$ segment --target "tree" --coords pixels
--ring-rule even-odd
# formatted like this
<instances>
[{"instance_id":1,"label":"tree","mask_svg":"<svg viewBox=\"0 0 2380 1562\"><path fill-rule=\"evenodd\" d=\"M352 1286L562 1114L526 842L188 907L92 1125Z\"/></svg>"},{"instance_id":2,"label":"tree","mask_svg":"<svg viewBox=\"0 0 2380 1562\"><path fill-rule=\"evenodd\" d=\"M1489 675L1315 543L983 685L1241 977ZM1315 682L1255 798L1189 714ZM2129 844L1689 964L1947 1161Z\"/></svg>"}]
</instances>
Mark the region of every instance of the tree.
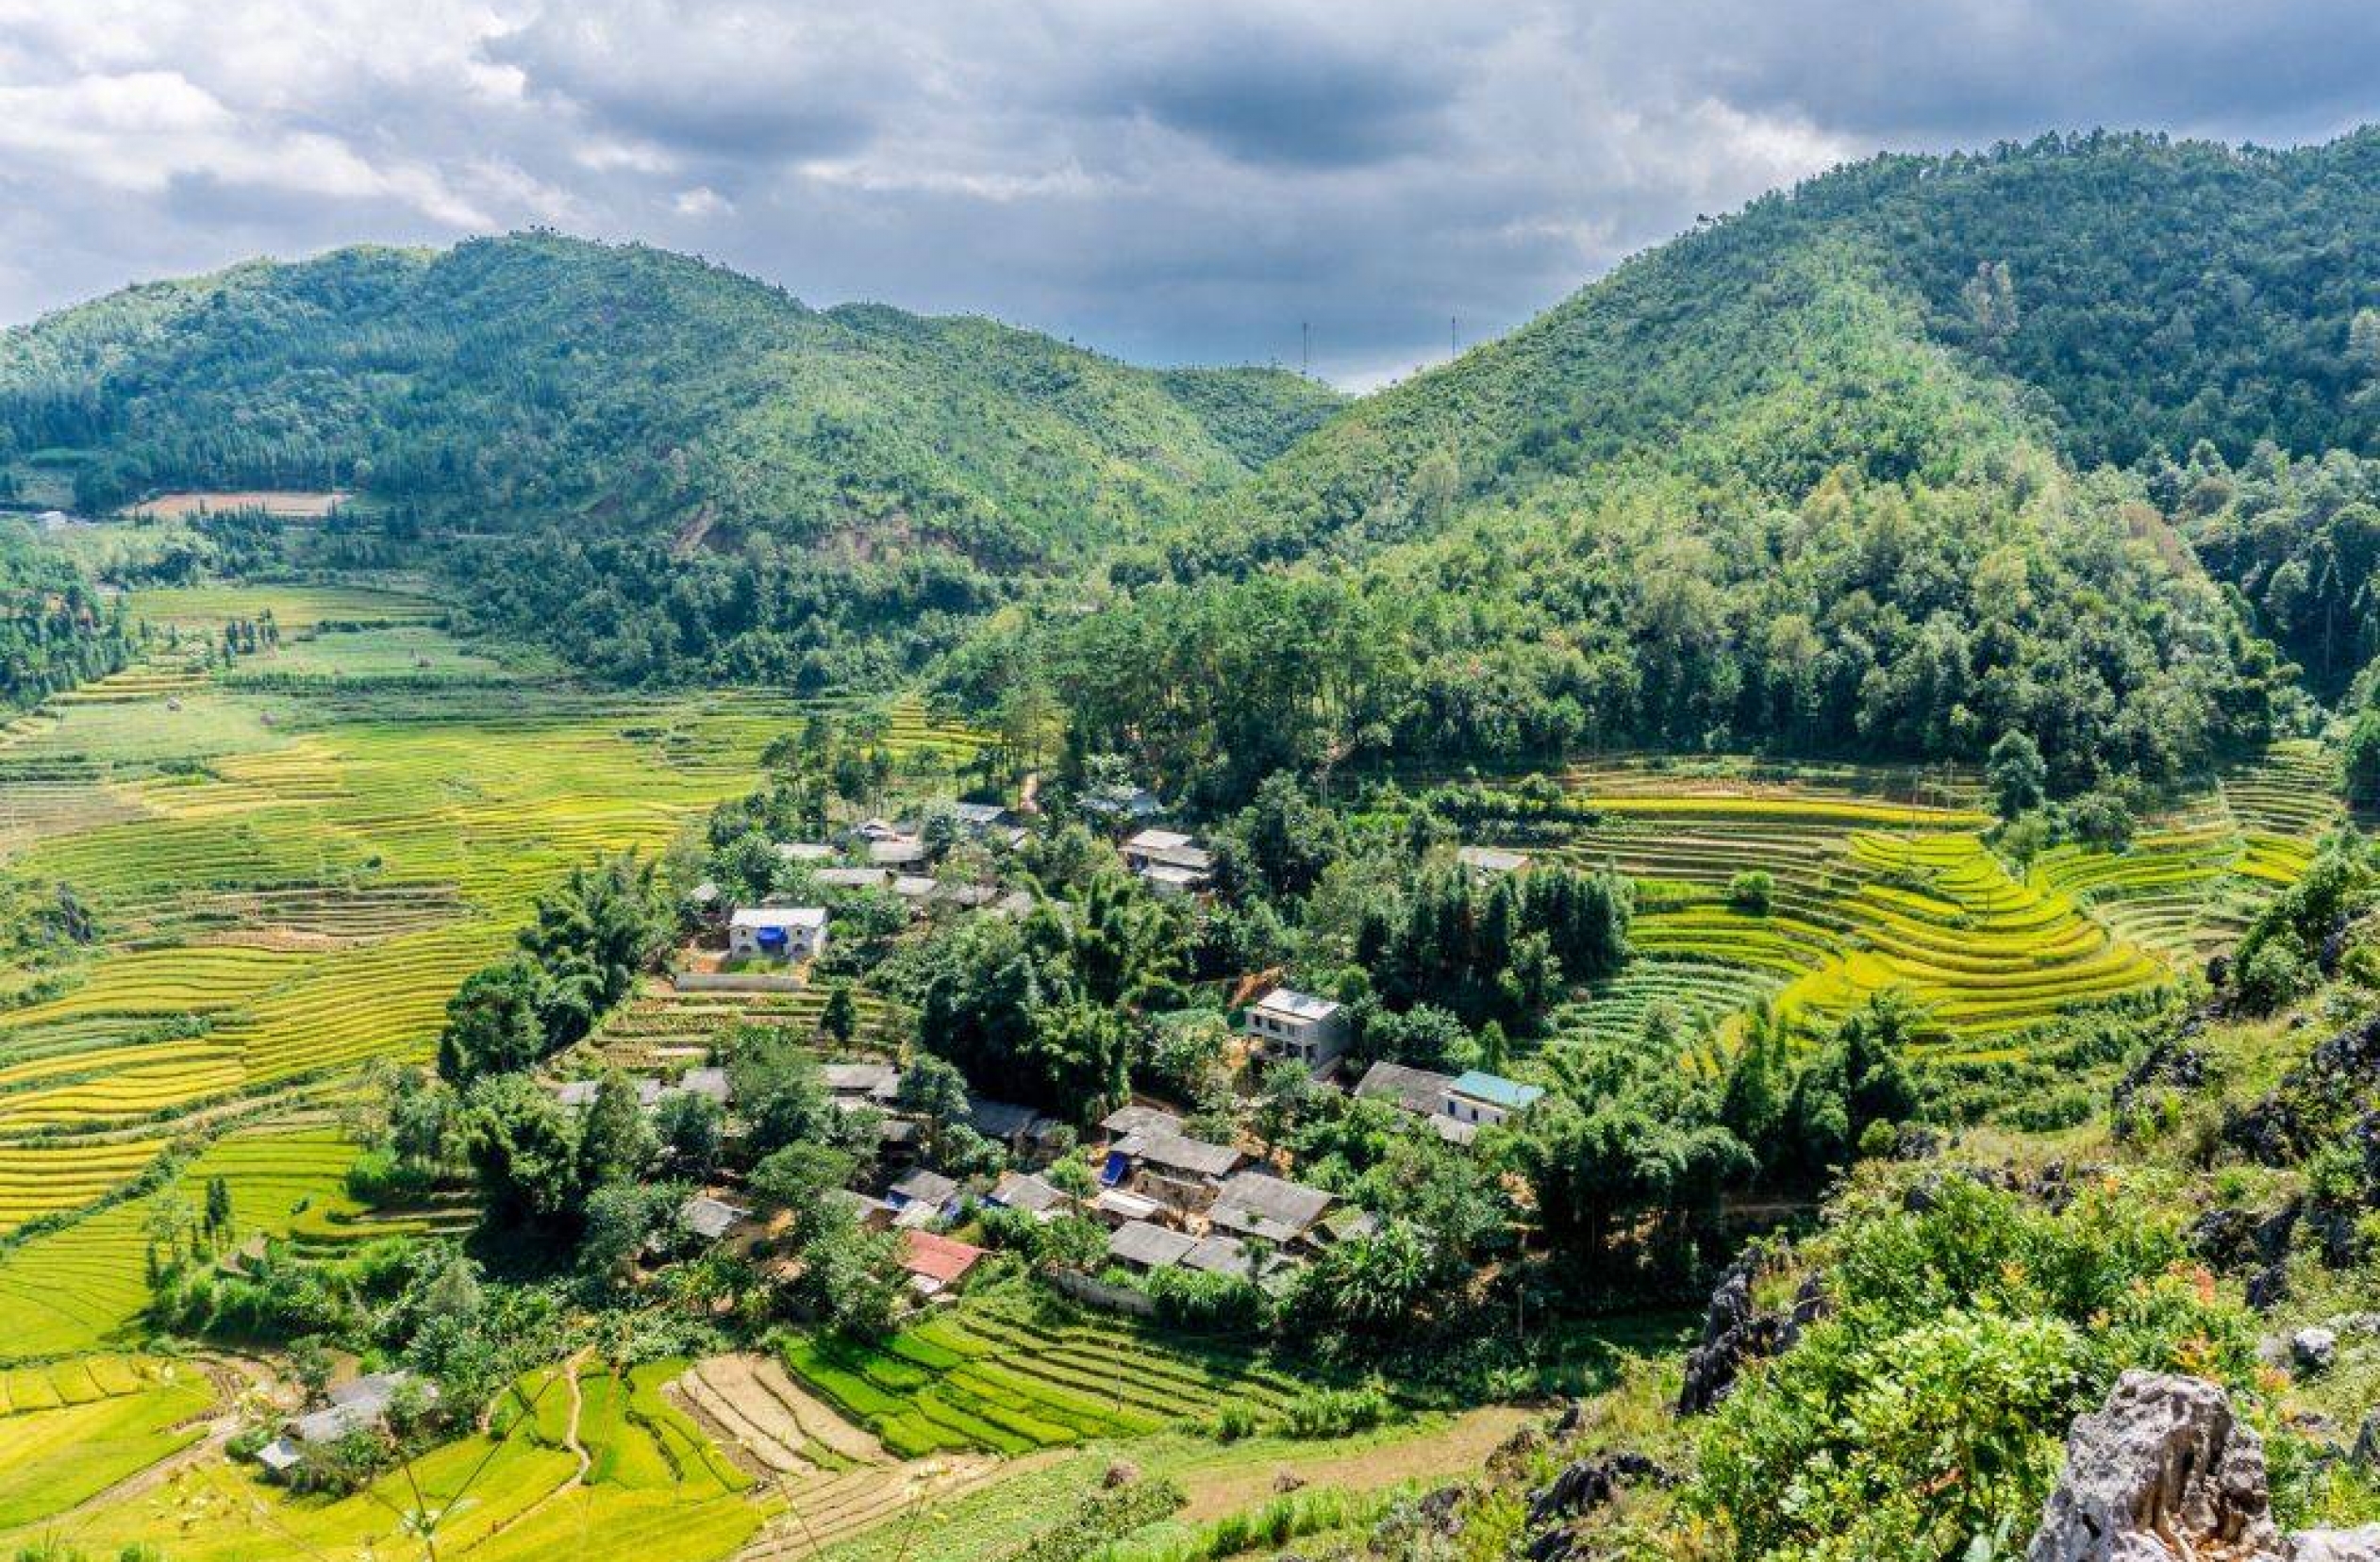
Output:
<instances>
[{"instance_id":1,"label":"tree","mask_svg":"<svg viewBox=\"0 0 2380 1562\"><path fill-rule=\"evenodd\" d=\"M619 1180L601 1183L587 1195L584 1205L584 1227L578 1242L577 1260L581 1272L599 1280L612 1280L624 1274L655 1238L668 1232L684 1192L671 1186Z\"/></svg>"},{"instance_id":2,"label":"tree","mask_svg":"<svg viewBox=\"0 0 2380 1562\"><path fill-rule=\"evenodd\" d=\"M1279 1147L1299 1127L1320 1092L1308 1069L1296 1061L1284 1059L1271 1063L1263 1071L1257 1091L1254 1117L1257 1133L1269 1145Z\"/></svg>"},{"instance_id":3,"label":"tree","mask_svg":"<svg viewBox=\"0 0 2380 1562\"><path fill-rule=\"evenodd\" d=\"M2344 745L2343 763L2346 793L2352 806L2363 809L2380 808L2380 709L2367 708L2358 714Z\"/></svg>"},{"instance_id":4,"label":"tree","mask_svg":"<svg viewBox=\"0 0 2380 1562\"><path fill-rule=\"evenodd\" d=\"M326 1403L336 1363L325 1341L319 1336L306 1335L291 1340L289 1347L291 1373L301 1388L304 1406L311 1410Z\"/></svg>"},{"instance_id":5,"label":"tree","mask_svg":"<svg viewBox=\"0 0 2380 1562\"><path fill-rule=\"evenodd\" d=\"M1393 1338L1420 1330L1433 1312L1431 1303L1448 1290L1444 1254L1435 1251L1412 1223L1391 1219L1372 1235L1335 1244L1299 1272L1284 1305L1285 1321L1307 1337L1340 1335L1374 1339Z\"/></svg>"},{"instance_id":6,"label":"tree","mask_svg":"<svg viewBox=\"0 0 2380 1562\"><path fill-rule=\"evenodd\" d=\"M578 1126L578 1174L580 1188L591 1191L616 1181L627 1181L641 1174L655 1151L654 1136L644 1115L637 1086L619 1069L610 1069L602 1077Z\"/></svg>"},{"instance_id":7,"label":"tree","mask_svg":"<svg viewBox=\"0 0 2380 1562\"><path fill-rule=\"evenodd\" d=\"M531 1068L544 1053L544 1034L539 1019L540 976L530 962L516 956L482 969L467 976L446 1007L447 1020L439 1042L438 1065L441 1077L460 1088L486 1076Z\"/></svg>"},{"instance_id":8,"label":"tree","mask_svg":"<svg viewBox=\"0 0 2380 1562\"><path fill-rule=\"evenodd\" d=\"M1746 1023L1741 1043L1730 1066L1720 1107L1720 1120L1754 1155L1763 1172L1772 1170L1778 1156L1778 1137L1786 1113L1787 1040L1782 1026L1764 1003Z\"/></svg>"},{"instance_id":9,"label":"tree","mask_svg":"<svg viewBox=\"0 0 2380 1562\"><path fill-rule=\"evenodd\" d=\"M1536 1195L1550 1238L1590 1266L1640 1217L1653 1216L1661 1245L1654 1256L1675 1260L1697 1218L1708 1214L1723 1188L1752 1171L1751 1154L1725 1127L1639 1097L1605 1098L1589 1107L1558 1096L1540 1104L1527 1118L1519 1143L1521 1166Z\"/></svg>"},{"instance_id":10,"label":"tree","mask_svg":"<svg viewBox=\"0 0 2380 1562\"><path fill-rule=\"evenodd\" d=\"M801 1269L790 1287L791 1296L800 1309L828 1327L865 1338L880 1337L892 1331L907 1290L907 1276L900 1264L900 1239L892 1234L865 1231L848 1205L825 1200L817 1206L817 1224L803 1245Z\"/></svg>"},{"instance_id":11,"label":"tree","mask_svg":"<svg viewBox=\"0 0 2380 1562\"><path fill-rule=\"evenodd\" d=\"M774 1151L754 1168L748 1187L761 1208L784 1210L791 1214L796 1243L806 1245L811 1234L821 1228L823 1206L830 1203L828 1195L846 1187L857 1164L853 1156L839 1150L816 1143L796 1142Z\"/></svg>"},{"instance_id":12,"label":"tree","mask_svg":"<svg viewBox=\"0 0 2380 1562\"><path fill-rule=\"evenodd\" d=\"M965 1079L954 1065L930 1052L915 1053L900 1079L894 1103L902 1111L923 1120L930 1156L939 1160L944 1140L954 1126L968 1122L974 1108Z\"/></svg>"},{"instance_id":13,"label":"tree","mask_svg":"<svg viewBox=\"0 0 2380 1562\"><path fill-rule=\"evenodd\" d=\"M1867 1005L1845 1019L1838 1033L1837 1044L1843 1054L1846 1094L1852 1134L1856 1138L1872 1122L1901 1122L1914 1115L1920 1101L1903 1057L1913 1041L1922 1018L1920 1009L1902 993L1888 990L1871 999Z\"/></svg>"},{"instance_id":14,"label":"tree","mask_svg":"<svg viewBox=\"0 0 2380 1562\"><path fill-rule=\"evenodd\" d=\"M698 1180L707 1178L717 1166L724 1142L724 1115L718 1104L707 1096L691 1091L680 1091L664 1097L657 1106L652 1120L654 1131L674 1172Z\"/></svg>"},{"instance_id":15,"label":"tree","mask_svg":"<svg viewBox=\"0 0 2380 1562\"><path fill-rule=\"evenodd\" d=\"M1994 798L1996 810L2003 821L2010 822L2045 802L2049 770L2035 740L2022 730L2010 729L1993 743L1987 761L1987 781Z\"/></svg>"},{"instance_id":16,"label":"tree","mask_svg":"<svg viewBox=\"0 0 2380 1562\"><path fill-rule=\"evenodd\" d=\"M498 1073L481 1080L473 1088L466 1114L465 1135L469 1157L491 1214L503 1221L562 1221L572 1213L579 1192L577 1133L568 1114L544 1091L520 1073Z\"/></svg>"},{"instance_id":17,"label":"tree","mask_svg":"<svg viewBox=\"0 0 2380 1562\"><path fill-rule=\"evenodd\" d=\"M1292 774L1282 771L1264 779L1248 806L1219 839L1219 872L1226 891L1242 896L1253 890L1282 898L1298 898L1309 891L1341 852L1343 828L1337 814L1310 801Z\"/></svg>"},{"instance_id":18,"label":"tree","mask_svg":"<svg viewBox=\"0 0 2380 1562\"><path fill-rule=\"evenodd\" d=\"M538 1010L547 1047L566 1045L585 1036L597 1018L626 995L639 972L665 947L671 924L657 888L657 862L641 862L632 855L605 858L593 868L575 867L561 885L538 900L533 922L520 936L521 948L538 966L544 979L538 994Z\"/></svg>"},{"instance_id":19,"label":"tree","mask_svg":"<svg viewBox=\"0 0 2380 1562\"><path fill-rule=\"evenodd\" d=\"M820 1031L839 1046L849 1046L857 1029L857 1007L850 982L838 982L829 989L820 1018Z\"/></svg>"},{"instance_id":20,"label":"tree","mask_svg":"<svg viewBox=\"0 0 2380 1562\"><path fill-rule=\"evenodd\" d=\"M731 1040L727 1068L734 1097L746 1124L744 1140L746 1152L757 1158L793 1141L827 1138L834 1113L820 1068L804 1039L781 1028L743 1027Z\"/></svg>"}]
</instances>

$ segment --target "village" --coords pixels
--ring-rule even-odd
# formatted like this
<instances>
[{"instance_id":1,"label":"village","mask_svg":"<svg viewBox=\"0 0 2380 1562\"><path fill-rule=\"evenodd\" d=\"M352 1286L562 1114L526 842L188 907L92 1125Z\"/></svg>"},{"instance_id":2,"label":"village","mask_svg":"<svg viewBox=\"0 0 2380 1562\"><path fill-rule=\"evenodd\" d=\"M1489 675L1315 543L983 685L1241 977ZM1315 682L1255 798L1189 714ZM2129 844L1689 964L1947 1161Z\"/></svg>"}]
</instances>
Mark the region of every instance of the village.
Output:
<instances>
[{"instance_id":1,"label":"village","mask_svg":"<svg viewBox=\"0 0 2380 1562\"><path fill-rule=\"evenodd\" d=\"M1376 1231L1379 1217L1336 1193L1297 1181L1290 1156L1241 1132L1192 1131L1188 1105L1139 1092L1088 1126L969 1088L964 1123L999 1151L999 1171L969 1173L938 1164L925 1114L904 1106L902 1051L833 1046L829 1039L819 1070L834 1110L873 1125L874 1152L852 1188L840 1191L864 1229L896 1233L909 1286L921 1302L951 1296L988 1251L953 1234L977 1230L983 1211L1011 1211L1037 1221L1090 1221L1105 1234L1096 1261L1070 1271L1076 1296L1138 1309L1132 1287L1167 1269L1243 1279L1278 1291L1295 1271L1335 1244ZM675 958L677 984L754 991L809 990L853 903L890 900L918 928L960 918L1019 919L1037 904L1013 866L1033 823L995 803L936 804L918 820L863 819L825 839L772 842L773 853L820 903L776 892L739 905L712 879L697 883L685 897L691 939ZM1477 1068L1448 1073L1381 1060L1350 1070L1351 1017L1340 1000L1251 978L1236 1015L1235 1070L1245 1106L1269 1071L1287 1065L1323 1089L1392 1106L1410 1131L1459 1147L1527 1110L1543 1090ZM1162 810L1153 794L1134 788L1082 810L1111 836L1114 861L1153 897L1195 903L1214 891L1215 856L1198 837L1153 823ZM723 1183L691 1194L679 1210L680 1226L701 1241L747 1255L785 1230L789 1215L760 1216L741 1190ZM728 1070L713 1061L635 1081L646 1113L683 1094L711 1102L733 1133L736 1109ZM1463 847L1456 860L1477 876L1518 873L1529 863L1523 854ZM574 1112L593 1101L594 1078L554 1078L553 1099Z\"/></svg>"}]
</instances>

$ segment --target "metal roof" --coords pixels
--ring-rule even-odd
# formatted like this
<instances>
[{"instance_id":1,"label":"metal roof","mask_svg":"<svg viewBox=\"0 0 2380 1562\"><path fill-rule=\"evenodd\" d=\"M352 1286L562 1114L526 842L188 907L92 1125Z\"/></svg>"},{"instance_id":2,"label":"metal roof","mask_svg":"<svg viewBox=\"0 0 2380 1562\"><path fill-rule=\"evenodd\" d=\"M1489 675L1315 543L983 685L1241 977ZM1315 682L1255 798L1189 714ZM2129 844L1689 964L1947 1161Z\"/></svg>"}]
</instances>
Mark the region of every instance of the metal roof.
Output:
<instances>
[{"instance_id":1,"label":"metal roof","mask_svg":"<svg viewBox=\"0 0 2380 1562\"><path fill-rule=\"evenodd\" d=\"M827 913L823 907L806 906L780 907L739 907L731 913L730 925L736 927L763 928L822 928L827 923Z\"/></svg>"},{"instance_id":2,"label":"metal roof","mask_svg":"<svg viewBox=\"0 0 2380 1562\"><path fill-rule=\"evenodd\" d=\"M1207 1217L1215 1226L1280 1242L1293 1241L1304 1235L1325 1211L1335 1196L1326 1191L1256 1172L1243 1172L1226 1179Z\"/></svg>"},{"instance_id":3,"label":"metal roof","mask_svg":"<svg viewBox=\"0 0 2380 1562\"><path fill-rule=\"evenodd\" d=\"M1545 1091L1540 1087L1522 1084L1483 1071L1472 1070L1456 1078L1449 1088L1451 1092L1511 1110L1520 1110L1542 1097Z\"/></svg>"},{"instance_id":4,"label":"metal roof","mask_svg":"<svg viewBox=\"0 0 2380 1562\"><path fill-rule=\"evenodd\" d=\"M1308 1023L1327 1020L1340 1009L1341 1005L1334 1001L1285 987L1276 987L1260 997L1253 1006L1257 1009L1287 1016L1299 1022Z\"/></svg>"},{"instance_id":5,"label":"metal roof","mask_svg":"<svg viewBox=\"0 0 2380 1562\"><path fill-rule=\"evenodd\" d=\"M1110 1256L1151 1269L1167 1268L1177 1264L1199 1244L1197 1240L1183 1233L1140 1221L1134 1221L1118 1227L1109 1238L1107 1251Z\"/></svg>"},{"instance_id":6,"label":"metal roof","mask_svg":"<svg viewBox=\"0 0 2380 1562\"><path fill-rule=\"evenodd\" d=\"M1192 1138L1176 1132L1149 1128L1129 1134L1113 1147L1114 1153L1166 1168L1219 1177L1230 1172L1244 1157L1237 1149Z\"/></svg>"},{"instance_id":7,"label":"metal roof","mask_svg":"<svg viewBox=\"0 0 2380 1562\"><path fill-rule=\"evenodd\" d=\"M1454 1083L1453 1077L1438 1072L1384 1061L1372 1064L1355 1088L1357 1098L1386 1100L1409 1112L1425 1116L1438 1112L1446 1088Z\"/></svg>"}]
</instances>

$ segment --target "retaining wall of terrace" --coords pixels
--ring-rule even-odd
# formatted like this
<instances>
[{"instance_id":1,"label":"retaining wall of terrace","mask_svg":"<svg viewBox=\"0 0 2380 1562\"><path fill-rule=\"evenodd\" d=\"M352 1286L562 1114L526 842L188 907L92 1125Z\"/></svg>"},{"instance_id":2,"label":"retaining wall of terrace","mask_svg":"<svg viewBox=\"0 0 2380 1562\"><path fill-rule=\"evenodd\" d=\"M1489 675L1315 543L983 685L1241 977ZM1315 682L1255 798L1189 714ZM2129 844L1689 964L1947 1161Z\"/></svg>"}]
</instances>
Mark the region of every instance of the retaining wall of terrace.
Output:
<instances>
[{"instance_id":1,"label":"retaining wall of terrace","mask_svg":"<svg viewBox=\"0 0 2380 1562\"><path fill-rule=\"evenodd\" d=\"M673 974L672 984L679 991L778 992L797 992L807 990L807 984L803 977L789 975L683 972Z\"/></svg>"},{"instance_id":2,"label":"retaining wall of terrace","mask_svg":"<svg viewBox=\"0 0 2380 1562\"><path fill-rule=\"evenodd\" d=\"M1153 1316L1156 1310L1154 1300L1144 1293L1128 1288L1115 1286L1080 1272L1061 1270L1051 1273L1050 1280L1060 1291L1086 1304L1141 1317Z\"/></svg>"}]
</instances>

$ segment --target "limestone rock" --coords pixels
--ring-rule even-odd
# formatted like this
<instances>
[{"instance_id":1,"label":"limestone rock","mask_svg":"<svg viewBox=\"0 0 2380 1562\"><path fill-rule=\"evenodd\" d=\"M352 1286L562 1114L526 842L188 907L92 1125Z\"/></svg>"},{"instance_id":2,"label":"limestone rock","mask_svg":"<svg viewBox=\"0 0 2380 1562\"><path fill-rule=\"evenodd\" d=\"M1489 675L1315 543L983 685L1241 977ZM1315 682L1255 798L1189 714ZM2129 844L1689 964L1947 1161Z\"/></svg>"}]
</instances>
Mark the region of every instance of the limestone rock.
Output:
<instances>
[{"instance_id":1,"label":"limestone rock","mask_svg":"<svg viewBox=\"0 0 2380 1562\"><path fill-rule=\"evenodd\" d=\"M2252 1430L2238 1422L2224 1390L2202 1380L2134 1371L2125 1372L2101 1410L2078 1417L2068 1437L2066 1469L2027 1552L2028 1562L2163 1562L2215 1551L2234 1562L2284 1562L2280 1536L2271 1519L2262 1445Z\"/></svg>"},{"instance_id":2,"label":"limestone rock","mask_svg":"<svg viewBox=\"0 0 2380 1562\"><path fill-rule=\"evenodd\" d=\"M2290 1562L2380 1562L2380 1524L2371 1524L2350 1531L2315 1531L2300 1532L2290 1537L2286 1554Z\"/></svg>"},{"instance_id":3,"label":"limestone rock","mask_svg":"<svg viewBox=\"0 0 2380 1562\"><path fill-rule=\"evenodd\" d=\"M2308 1327L2298 1330L2289 1340L2290 1358L2299 1371L2309 1375L2327 1371L2335 1364L2338 1338L2333 1330L2322 1327Z\"/></svg>"},{"instance_id":4,"label":"limestone rock","mask_svg":"<svg viewBox=\"0 0 2380 1562\"><path fill-rule=\"evenodd\" d=\"M2200 1379L2127 1371L2101 1409L2077 1418L2068 1437L2066 1468L2027 1551L2027 1562L2380 1562L2380 1524L2346 1531L2303 1531L2282 1537L2272 1519L2262 1444L2253 1430L2237 1421L2225 1391Z\"/></svg>"}]
</instances>

